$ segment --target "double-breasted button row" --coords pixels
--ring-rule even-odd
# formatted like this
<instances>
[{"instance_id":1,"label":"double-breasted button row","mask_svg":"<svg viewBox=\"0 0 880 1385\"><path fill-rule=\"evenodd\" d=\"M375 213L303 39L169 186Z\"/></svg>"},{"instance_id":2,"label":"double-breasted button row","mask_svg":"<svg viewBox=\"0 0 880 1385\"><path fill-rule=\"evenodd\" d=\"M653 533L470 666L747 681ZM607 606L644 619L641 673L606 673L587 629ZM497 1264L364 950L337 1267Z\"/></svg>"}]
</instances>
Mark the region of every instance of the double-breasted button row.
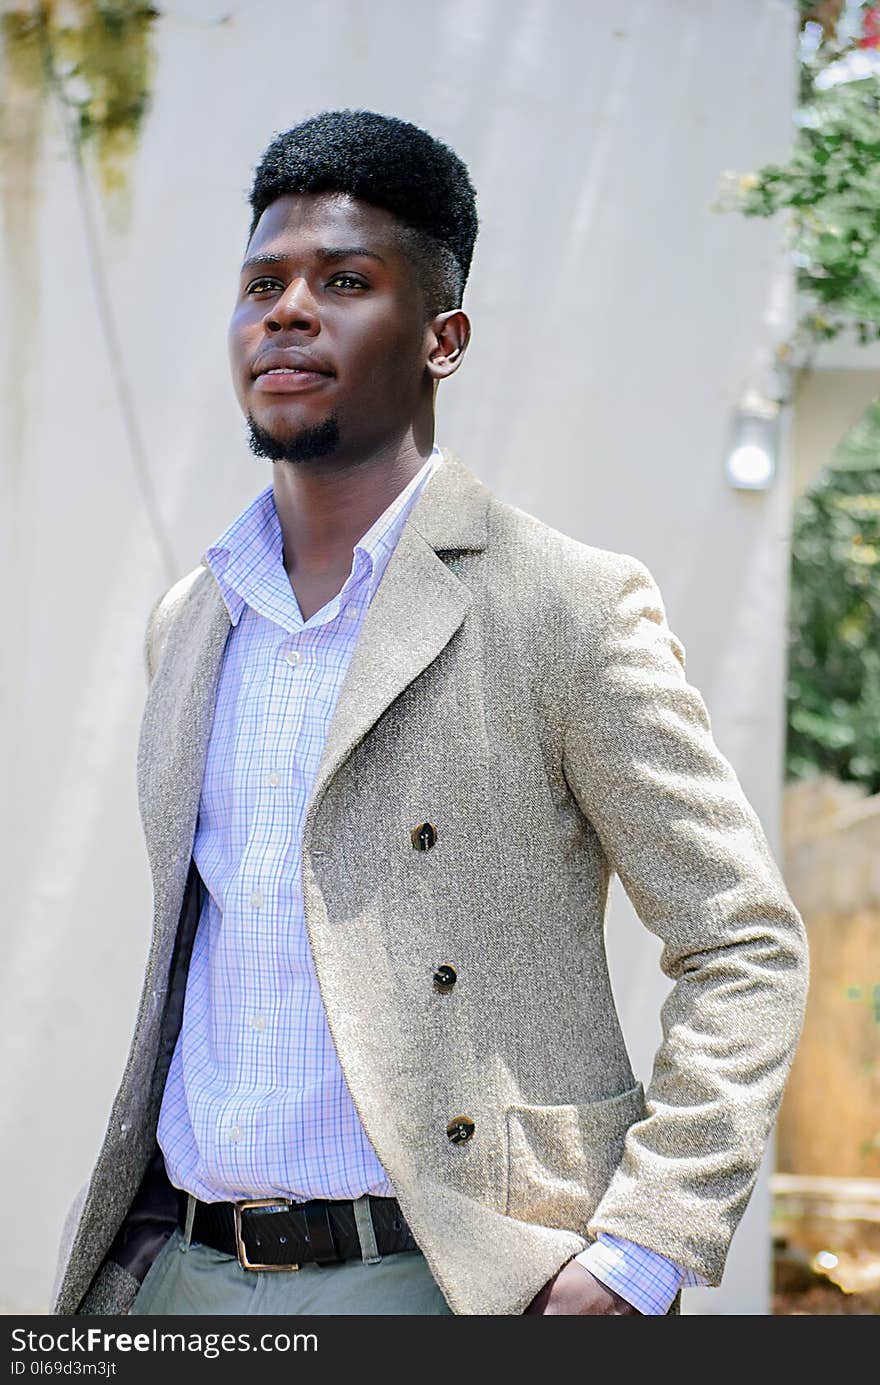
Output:
<instances>
[{"instance_id":1,"label":"double-breasted button row","mask_svg":"<svg viewBox=\"0 0 880 1385\"><path fill-rule=\"evenodd\" d=\"M472 1138L475 1130L475 1123L472 1118L466 1115L457 1115L447 1123L446 1134L451 1144L464 1144ZM423 822L412 829L411 838L414 849L428 852L437 842L437 829L431 822ZM433 975L434 989L441 994L449 994L456 984L458 977L456 968L448 963L439 963L435 968Z\"/></svg>"}]
</instances>

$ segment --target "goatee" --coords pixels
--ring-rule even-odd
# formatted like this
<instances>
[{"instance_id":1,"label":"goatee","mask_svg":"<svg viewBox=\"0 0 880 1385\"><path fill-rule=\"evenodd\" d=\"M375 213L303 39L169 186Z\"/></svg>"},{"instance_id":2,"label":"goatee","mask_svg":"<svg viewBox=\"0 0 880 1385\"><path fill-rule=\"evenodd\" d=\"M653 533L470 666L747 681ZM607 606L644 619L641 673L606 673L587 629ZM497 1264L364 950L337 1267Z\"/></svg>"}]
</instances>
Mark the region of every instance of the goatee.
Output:
<instances>
[{"instance_id":1,"label":"goatee","mask_svg":"<svg viewBox=\"0 0 880 1385\"><path fill-rule=\"evenodd\" d=\"M249 413L247 417L249 447L255 455L274 461L301 462L333 456L339 445L339 431L337 415L332 415L290 439L280 439L262 428Z\"/></svg>"}]
</instances>

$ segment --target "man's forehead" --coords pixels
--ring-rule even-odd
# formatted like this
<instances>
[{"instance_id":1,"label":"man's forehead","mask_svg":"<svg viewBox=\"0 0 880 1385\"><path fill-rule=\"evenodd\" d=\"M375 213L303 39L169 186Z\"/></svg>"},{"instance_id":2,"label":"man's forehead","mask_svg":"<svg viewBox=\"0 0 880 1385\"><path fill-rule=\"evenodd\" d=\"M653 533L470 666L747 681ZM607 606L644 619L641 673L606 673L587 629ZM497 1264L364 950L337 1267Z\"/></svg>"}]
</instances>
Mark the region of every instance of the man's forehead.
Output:
<instances>
[{"instance_id":1,"label":"man's forehead","mask_svg":"<svg viewBox=\"0 0 880 1385\"><path fill-rule=\"evenodd\" d=\"M392 213L343 192L285 194L274 201L264 210L249 243L247 253L268 249L279 250L285 243L322 242L344 236L347 242L355 231L359 240L378 249L382 245L393 248L398 243L400 224Z\"/></svg>"}]
</instances>

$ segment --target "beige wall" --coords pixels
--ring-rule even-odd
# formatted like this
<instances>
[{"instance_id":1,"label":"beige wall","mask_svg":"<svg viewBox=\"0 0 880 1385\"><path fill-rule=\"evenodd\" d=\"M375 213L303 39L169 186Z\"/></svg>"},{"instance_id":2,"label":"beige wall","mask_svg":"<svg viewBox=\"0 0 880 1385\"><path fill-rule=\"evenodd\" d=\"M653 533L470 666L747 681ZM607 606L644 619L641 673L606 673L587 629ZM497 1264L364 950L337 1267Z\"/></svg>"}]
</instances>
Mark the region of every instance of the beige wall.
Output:
<instances>
[{"instance_id":1,"label":"beige wall","mask_svg":"<svg viewBox=\"0 0 880 1385\"><path fill-rule=\"evenodd\" d=\"M786 1174L880 1180L880 794L868 798L856 784L840 784L823 776L788 787L784 802L784 868L789 889L804 918L810 942L812 980L803 1033L779 1121L779 1169Z\"/></svg>"},{"instance_id":2,"label":"beige wall","mask_svg":"<svg viewBox=\"0 0 880 1385\"><path fill-rule=\"evenodd\" d=\"M829 464L835 447L861 417L880 391L880 372L875 368L822 368L801 372L796 382L793 404L792 455L792 480L795 497L801 495L817 481L823 469Z\"/></svg>"},{"instance_id":3,"label":"beige wall","mask_svg":"<svg viewBox=\"0 0 880 1385\"><path fill-rule=\"evenodd\" d=\"M167 578L142 502L147 474L176 571L185 571L268 476L247 451L227 375L224 332L247 221L243 189L271 133L322 107L362 104L415 120L450 142L472 166L483 224L466 301L476 330L465 368L441 391L439 436L502 496L584 541L637 554L654 570L725 749L775 841L780 779L788 484L784 454L776 486L764 494L731 492L721 470L732 408L784 326L787 279L780 256L781 228L710 211L719 173L785 157L791 135L793 22L788 0L635 0L626 7L543 0L326 0L323 5L174 2L158 22L154 102L133 162L129 223L112 231L91 188L84 206L52 111L30 199L19 197L4 260L4 484L6 497L4 782L15 785L3 834L5 896L0 1109L3 1113L4 1235L17 1254L0 1258L0 1296L13 1309L44 1307L62 1213L91 1165L124 1058L149 931L149 889L134 796L135 743L143 696L141 635L148 608ZM658 947L618 898L608 928L615 984L637 1071L649 1077L665 983L657 970ZM691 1312L764 1312L768 1285L767 1191L764 1179L734 1245L724 1289L687 1295Z\"/></svg>"}]
</instances>

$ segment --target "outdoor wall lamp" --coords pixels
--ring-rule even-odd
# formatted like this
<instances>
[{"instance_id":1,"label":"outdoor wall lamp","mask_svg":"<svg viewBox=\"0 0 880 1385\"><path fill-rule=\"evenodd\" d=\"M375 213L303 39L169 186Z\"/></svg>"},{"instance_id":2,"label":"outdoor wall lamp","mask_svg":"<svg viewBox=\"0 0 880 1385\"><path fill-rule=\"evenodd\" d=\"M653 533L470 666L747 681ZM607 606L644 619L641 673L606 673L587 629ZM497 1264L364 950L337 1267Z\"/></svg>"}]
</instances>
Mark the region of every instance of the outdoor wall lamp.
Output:
<instances>
[{"instance_id":1,"label":"outdoor wall lamp","mask_svg":"<svg viewBox=\"0 0 880 1385\"><path fill-rule=\"evenodd\" d=\"M766 490L771 486L776 470L780 424L780 403L751 393L746 395L734 418L730 442L725 461L725 472L730 483L735 489L754 490Z\"/></svg>"}]
</instances>

